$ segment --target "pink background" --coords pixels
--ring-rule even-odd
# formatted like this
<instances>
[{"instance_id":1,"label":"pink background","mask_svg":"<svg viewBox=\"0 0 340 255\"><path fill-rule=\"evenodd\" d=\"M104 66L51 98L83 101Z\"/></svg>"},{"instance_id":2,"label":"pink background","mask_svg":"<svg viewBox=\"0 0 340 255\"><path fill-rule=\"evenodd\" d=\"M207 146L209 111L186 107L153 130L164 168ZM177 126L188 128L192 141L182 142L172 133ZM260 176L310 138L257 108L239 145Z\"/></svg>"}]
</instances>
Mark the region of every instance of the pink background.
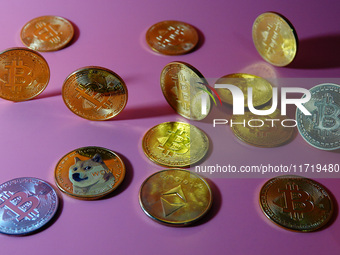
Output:
<instances>
[{"instance_id":1,"label":"pink background","mask_svg":"<svg viewBox=\"0 0 340 255\"><path fill-rule=\"evenodd\" d=\"M138 194L141 183L151 174L164 168L154 164L144 156L141 145L142 137L148 129L161 122L182 120L171 108L163 97L159 83L161 70L170 61L185 61L196 67L204 76L217 78L230 73L259 69L281 78L325 78L338 78L340 71L340 18L338 1L245 1L199 1L195 0L147 1L86 1L64 0L57 1L35 0L2 1L0 20L0 49L23 46L20 40L20 31L26 22L36 17L46 15L58 15L68 19L76 26L76 37L70 46L57 52L42 53L50 66L51 78L47 89L36 99L26 102L16 103L0 100L1 183L14 178L26 176L37 177L47 181L54 186L54 167L63 155L76 148L93 145L108 148L120 154L126 163L127 171L126 178L120 188L109 197L98 201L83 201L74 199L60 193L60 210L54 222L47 228L33 235L22 237L0 235L0 254L212 254L339 254L340 242L340 224L336 213L332 224L323 230L312 233L298 233L281 229L265 218L258 205L258 193L267 178L209 178L214 194L214 205L207 217L194 226L183 228L166 227L149 219L139 207ZM64 105L61 94L62 83L73 70L90 65L101 66L112 70L121 76L127 84L129 95L128 103L124 111L114 120L102 122L88 121L75 115ZM300 39L300 52L293 66L283 68L271 67L264 62L253 46L251 35L252 23L258 15L267 11L275 11L283 14L294 24ZM339 152L320 151L306 144L299 135L290 143L279 148L265 149L248 146L234 139L229 129L227 135L231 143L226 146L226 164L229 159L242 161L246 156L248 164L256 163L260 154L265 163L291 163L289 156L301 155L305 164L321 159L331 163L338 163ZM148 48L144 39L146 30L156 22L171 19L185 21L199 29L204 36L203 42L195 52L181 56L165 56L154 53ZM338 178L326 178L317 180L326 186L336 199L340 200L340 187Z\"/></svg>"}]
</instances>

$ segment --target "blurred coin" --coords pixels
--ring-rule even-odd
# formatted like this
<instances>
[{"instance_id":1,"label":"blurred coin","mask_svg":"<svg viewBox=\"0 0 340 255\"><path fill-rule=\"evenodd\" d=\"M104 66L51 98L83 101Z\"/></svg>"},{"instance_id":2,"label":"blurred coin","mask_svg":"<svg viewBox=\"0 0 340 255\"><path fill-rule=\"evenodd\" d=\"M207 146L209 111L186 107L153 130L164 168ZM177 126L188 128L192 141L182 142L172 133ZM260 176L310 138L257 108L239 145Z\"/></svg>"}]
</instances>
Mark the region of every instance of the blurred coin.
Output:
<instances>
[{"instance_id":1,"label":"blurred coin","mask_svg":"<svg viewBox=\"0 0 340 255\"><path fill-rule=\"evenodd\" d=\"M268 12L264 13L257 17L253 25L252 32L253 41L256 48L260 55L268 62L273 65L278 66L285 66L292 62L297 52L298 42L297 35L291 23L284 17L276 13Z\"/></svg>"},{"instance_id":2,"label":"blurred coin","mask_svg":"<svg viewBox=\"0 0 340 255\"><path fill-rule=\"evenodd\" d=\"M243 91L244 97L244 104L246 108L248 105L248 87L252 88L252 93L253 105L254 107L263 105L272 99L272 85L266 80L260 77L254 75L242 73L235 73L233 74L225 75L216 81L216 84L231 84L238 87ZM233 97L229 89L221 88L216 88L216 90L220 96L222 101L228 104L233 105Z\"/></svg>"},{"instance_id":3,"label":"blurred coin","mask_svg":"<svg viewBox=\"0 0 340 255\"><path fill-rule=\"evenodd\" d=\"M333 203L331 198L324 187L320 184L310 179L296 176L281 176L272 179L265 183L260 192L260 206L265 215L273 222L283 227L291 230L307 232L316 230L328 223L332 216L333 212Z\"/></svg>"},{"instance_id":4,"label":"blurred coin","mask_svg":"<svg viewBox=\"0 0 340 255\"><path fill-rule=\"evenodd\" d=\"M147 178L143 183L140 189L139 198L140 205L145 213L152 219L160 223L175 226L184 226L192 223L202 218L207 213L211 206L212 202L212 192L207 182L195 173L186 170L178 169L168 169L156 173Z\"/></svg>"},{"instance_id":5,"label":"blurred coin","mask_svg":"<svg viewBox=\"0 0 340 255\"><path fill-rule=\"evenodd\" d=\"M93 120L107 120L112 118L119 114L125 107L127 102L128 94L127 88L122 78L110 70L100 67L91 66L89 67L85 67L77 70L68 76L64 83L62 90L62 96L67 107L75 114L86 119Z\"/></svg>"},{"instance_id":6,"label":"blurred coin","mask_svg":"<svg viewBox=\"0 0 340 255\"><path fill-rule=\"evenodd\" d=\"M177 113L186 118L192 120L202 120L209 114L211 105L209 96L208 95L206 85L205 87L206 82L202 74L192 66L183 62L171 62L165 66L161 73L161 88L164 96L170 105ZM203 101L204 95L206 99L204 105Z\"/></svg>"},{"instance_id":7,"label":"blurred coin","mask_svg":"<svg viewBox=\"0 0 340 255\"><path fill-rule=\"evenodd\" d=\"M100 198L108 194L117 188L123 180L125 175L125 166L121 158L117 154L110 150L99 147L90 146L88 147L84 147L71 151L60 159L55 169L55 180L58 188L65 193L75 198L82 199L91 200Z\"/></svg>"},{"instance_id":8,"label":"blurred coin","mask_svg":"<svg viewBox=\"0 0 340 255\"><path fill-rule=\"evenodd\" d=\"M198 33L194 27L186 23L178 21L162 21L151 26L148 30L146 34L146 40L151 49L159 53L167 55L178 55L187 53L193 50L197 44L199 39Z\"/></svg>"},{"instance_id":9,"label":"blurred coin","mask_svg":"<svg viewBox=\"0 0 340 255\"><path fill-rule=\"evenodd\" d=\"M316 86L310 89L311 99L303 106L313 115L304 115L299 108L296 110L296 117L297 125L299 132L305 141L314 147L323 150L335 150L340 148L340 85L329 83L324 83Z\"/></svg>"},{"instance_id":10,"label":"blurred coin","mask_svg":"<svg viewBox=\"0 0 340 255\"><path fill-rule=\"evenodd\" d=\"M209 141L205 133L196 127L187 123L175 122L166 122L155 126L149 130L144 136L142 144L145 155L152 161L160 165L172 167L186 167L196 163L202 159L207 153L209 146Z\"/></svg>"},{"instance_id":11,"label":"blurred coin","mask_svg":"<svg viewBox=\"0 0 340 255\"><path fill-rule=\"evenodd\" d=\"M40 94L47 86L49 81L50 75L49 67L45 59L38 53L32 50L24 48L10 48L0 53L0 97L7 100L14 101L23 101L31 99Z\"/></svg>"},{"instance_id":12,"label":"blurred coin","mask_svg":"<svg viewBox=\"0 0 340 255\"><path fill-rule=\"evenodd\" d=\"M74 29L72 25L69 21L64 18L56 16L41 16L43 17L38 17L30 21L22 28L21 33L21 39L24 45L34 50L41 51L55 51L60 49L66 46L70 42L73 37L74 33Z\"/></svg>"},{"instance_id":13,"label":"blurred coin","mask_svg":"<svg viewBox=\"0 0 340 255\"><path fill-rule=\"evenodd\" d=\"M24 178L19 178L8 181L0 185L0 232L5 234L16 235L24 235L35 231L39 229L49 222L52 219L56 212L58 207L58 198L55 190L45 181L36 178L22 177Z\"/></svg>"}]
</instances>

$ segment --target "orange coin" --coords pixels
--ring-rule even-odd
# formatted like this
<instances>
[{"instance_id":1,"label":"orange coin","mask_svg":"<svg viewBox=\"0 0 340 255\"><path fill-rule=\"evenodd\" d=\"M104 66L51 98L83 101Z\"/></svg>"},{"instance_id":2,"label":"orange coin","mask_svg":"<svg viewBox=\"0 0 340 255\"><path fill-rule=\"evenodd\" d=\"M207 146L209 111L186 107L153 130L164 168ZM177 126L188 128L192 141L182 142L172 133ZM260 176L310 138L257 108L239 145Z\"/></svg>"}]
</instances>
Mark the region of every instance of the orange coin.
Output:
<instances>
[{"instance_id":1,"label":"orange coin","mask_svg":"<svg viewBox=\"0 0 340 255\"><path fill-rule=\"evenodd\" d=\"M45 59L38 53L32 50L24 48L11 48L0 53L0 97L7 100L14 101L23 101L31 99L40 94L47 86L49 81L50 75L49 67Z\"/></svg>"},{"instance_id":2,"label":"orange coin","mask_svg":"<svg viewBox=\"0 0 340 255\"><path fill-rule=\"evenodd\" d=\"M91 66L89 67L85 67L77 70L68 76L64 83L62 90L62 96L67 107L75 114L86 119L93 120L107 120L112 118L119 114L125 107L127 102L128 94L127 88L122 78L110 70L100 67Z\"/></svg>"}]
</instances>

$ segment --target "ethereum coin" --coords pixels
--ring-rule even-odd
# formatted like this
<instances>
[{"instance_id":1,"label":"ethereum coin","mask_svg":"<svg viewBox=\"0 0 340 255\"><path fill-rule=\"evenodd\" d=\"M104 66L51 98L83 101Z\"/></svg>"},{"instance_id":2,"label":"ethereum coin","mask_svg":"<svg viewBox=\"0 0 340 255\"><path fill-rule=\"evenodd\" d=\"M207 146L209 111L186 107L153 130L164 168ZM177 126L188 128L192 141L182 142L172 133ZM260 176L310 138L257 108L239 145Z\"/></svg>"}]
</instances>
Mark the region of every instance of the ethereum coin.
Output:
<instances>
[{"instance_id":1,"label":"ethereum coin","mask_svg":"<svg viewBox=\"0 0 340 255\"><path fill-rule=\"evenodd\" d=\"M63 99L67 107L75 114L86 119L93 120L108 120L118 115L125 107L127 102L128 94L127 88L123 80L116 74L110 70L100 67L90 66L77 70L68 76L64 83L62 90Z\"/></svg>"},{"instance_id":2,"label":"ethereum coin","mask_svg":"<svg viewBox=\"0 0 340 255\"><path fill-rule=\"evenodd\" d=\"M186 23L178 21L162 21L151 26L148 30L146 34L146 40L151 49L159 53L167 55L178 55L187 53L193 50L199 41L199 37L196 29L192 26Z\"/></svg>"},{"instance_id":3,"label":"ethereum coin","mask_svg":"<svg viewBox=\"0 0 340 255\"><path fill-rule=\"evenodd\" d=\"M175 226L184 226L192 223L202 218L207 213L211 206L212 202L212 193L208 183L203 178L192 172L180 169L169 169L155 173L146 179L141 186L139 196L139 202L144 212L152 219L160 223Z\"/></svg>"},{"instance_id":4,"label":"ethereum coin","mask_svg":"<svg viewBox=\"0 0 340 255\"><path fill-rule=\"evenodd\" d=\"M209 147L209 140L205 133L196 127L187 123L175 122L166 122L155 126L149 130L144 136L142 144L145 155L152 161L160 165L172 167L187 167L200 161L206 154Z\"/></svg>"},{"instance_id":5,"label":"ethereum coin","mask_svg":"<svg viewBox=\"0 0 340 255\"><path fill-rule=\"evenodd\" d=\"M24 235L35 231L39 229L49 222L52 219L56 212L58 207L58 198L55 190L45 181L35 178L23 177L25 178L19 178L8 181L0 185L0 232L5 234L16 235Z\"/></svg>"},{"instance_id":6,"label":"ethereum coin","mask_svg":"<svg viewBox=\"0 0 340 255\"><path fill-rule=\"evenodd\" d=\"M252 32L253 41L256 48L260 55L268 62L273 65L278 66L285 66L292 62L297 52L298 39L294 29L290 22L286 18L276 13L268 12L264 13L257 17L253 25Z\"/></svg>"},{"instance_id":7,"label":"ethereum coin","mask_svg":"<svg viewBox=\"0 0 340 255\"><path fill-rule=\"evenodd\" d=\"M297 125L299 132L305 141L314 147L323 150L335 150L340 148L340 86L336 84L326 83L310 88L311 98L304 106L312 115L306 115L302 113L300 109L297 109L296 116Z\"/></svg>"},{"instance_id":8,"label":"ethereum coin","mask_svg":"<svg viewBox=\"0 0 340 255\"><path fill-rule=\"evenodd\" d=\"M273 222L287 229L306 232L313 231L322 227L329 222L333 213L333 203L331 198L325 189L322 185L310 179L296 176L281 176L272 179L265 183L260 192L260 206L265 215Z\"/></svg>"},{"instance_id":9,"label":"ethereum coin","mask_svg":"<svg viewBox=\"0 0 340 255\"><path fill-rule=\"evenodd\" d=\"M24 45L31 49L38 51L55 51L60 49L66 46L70 42L73 37L74 33L74 29L72 25L69 21L64 18L56 16L41 16L43 17L38 17L30 21L22 28L21 33L21 39Z\"/></svg>"}]
</instances>

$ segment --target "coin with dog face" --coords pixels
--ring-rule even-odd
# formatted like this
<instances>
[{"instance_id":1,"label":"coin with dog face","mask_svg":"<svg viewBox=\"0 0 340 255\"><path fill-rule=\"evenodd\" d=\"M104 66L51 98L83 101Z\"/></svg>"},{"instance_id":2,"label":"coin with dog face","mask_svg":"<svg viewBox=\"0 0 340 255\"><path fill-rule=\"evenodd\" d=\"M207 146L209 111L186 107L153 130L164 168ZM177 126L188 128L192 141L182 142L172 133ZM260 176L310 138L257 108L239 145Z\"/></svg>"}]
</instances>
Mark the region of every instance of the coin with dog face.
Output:
<instances>
[{"instance_id":1,"label":"coin with dog face","mask_svg":"<svg viewBox=\"0 0 340 255\"><path fill-rule=\"evenodd\" d=\"M91 146L92 147L84 147L71 151L60 159L55 169L55 181L60 190L73 197L81 199L87 199L87 200L100 198L108 194L118 187L123 180L125 175L125 166L121 158L117 154L110 150L104 148Z\"/></svg>"}]
</instances>

